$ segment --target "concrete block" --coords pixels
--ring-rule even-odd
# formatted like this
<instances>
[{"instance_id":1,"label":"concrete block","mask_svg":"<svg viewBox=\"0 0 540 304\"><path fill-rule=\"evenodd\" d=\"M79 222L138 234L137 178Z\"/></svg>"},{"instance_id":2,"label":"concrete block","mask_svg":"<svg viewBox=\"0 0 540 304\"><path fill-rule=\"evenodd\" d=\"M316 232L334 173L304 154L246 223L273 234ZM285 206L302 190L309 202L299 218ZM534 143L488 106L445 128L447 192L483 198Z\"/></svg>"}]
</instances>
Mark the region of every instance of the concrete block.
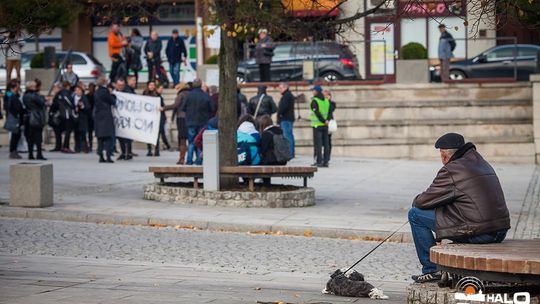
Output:
<instances>
[{"instance_id":1,"label":"concrete block","mask_svg":"<svg viewBox=\"0 0 540 304\"><path fill-rule=\"evenodd\" d=\"M540 74L531 74L530 77L530 81L533 82L540 82Z\"/></svg>"},{"instance_id":2,"label":"concrete block","mask_svg":"<svg viewBox=\"0 0 540 304\"><path fill-rule=\"evenodd\" d=\"M429 64L428 60L396 60L396 83L429 83Z\"/></svg>"},{"instance_id":3,"label":"concrete block","mask_svg":"<svg viewBox=\"0 0 540 304\"><path fill-rule=\"evenodd\" d=\"M53 166L49 163L36 163L24 162L11 165L10 168L10 206L23 207L49 207L53 205Z\"/></svg>"}]
</instances>

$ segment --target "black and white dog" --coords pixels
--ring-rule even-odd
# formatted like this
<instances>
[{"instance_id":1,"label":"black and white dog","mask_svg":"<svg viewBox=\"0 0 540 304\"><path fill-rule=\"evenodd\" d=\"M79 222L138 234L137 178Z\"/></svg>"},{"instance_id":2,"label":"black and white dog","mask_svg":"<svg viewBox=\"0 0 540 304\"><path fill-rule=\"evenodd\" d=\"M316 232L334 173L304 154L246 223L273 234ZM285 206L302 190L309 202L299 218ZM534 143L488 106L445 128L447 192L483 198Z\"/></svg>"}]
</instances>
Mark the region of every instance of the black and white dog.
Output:
<instances>
[{"instance_id":1,"label":"black and white dog","mask_svg":"<svg viewBox=\"0 0 540 304\"><path fill-rule=\"evenodd\" d=\"M344 273L346 269L338 269L330 276L330 280L327 282L326 287L322 292L325 294L331 294L340 296L357 297L368 297L372 299L378 299L383 300L388 299L388 296L384 295L382 290L376 288L372 285L364 280L364 276L356 271L350 271L346 274Z\"/></svg>"}]
</instances>

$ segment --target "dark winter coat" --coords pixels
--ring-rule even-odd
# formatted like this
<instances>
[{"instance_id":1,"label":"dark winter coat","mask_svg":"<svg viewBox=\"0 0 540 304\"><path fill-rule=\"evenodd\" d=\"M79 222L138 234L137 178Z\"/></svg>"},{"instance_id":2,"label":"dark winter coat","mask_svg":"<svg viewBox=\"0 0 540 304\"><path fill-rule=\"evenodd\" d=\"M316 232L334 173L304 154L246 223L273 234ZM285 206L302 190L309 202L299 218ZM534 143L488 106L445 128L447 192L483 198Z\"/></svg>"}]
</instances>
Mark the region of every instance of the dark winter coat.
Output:
<instances>
[{"instance_id":1,"label":"dark winter coat","mask_svg":"<svg viewBox=\"0 0 540 304\"><path fill-rule=\"evenodd\" d=\"M238 118L244 114L247 113L248 103L247 99L245 95L239 92L237 94L237 118Z\"/></svg>"},{"instance_id":2,"label":"dark winter coat","mask_svg":"<svg viewBox=\"0 0 540 304\"><path fill-rule=\"evenodd\" d=\"M295 98L288 88L283 94L280 100L278 110L278 123L282 121L289 121L293 122L295 120L294 109Z\"/></svg>"},{"instance_id":3,"label":"dark winter coat","mask_svg":"<svg viewBox=\"0 0 540 304\"><path fill-rule=\"evenodd\" d=\"M116 103L116 100L106 87L102 86L99 86L94 95L94 124L95 134L97 138L111 137L115 134L114 117L113 119L112 108Z\"/></svg>"},{"instance_id":4,"label":"dark winter coat","mask_svg":"<svg viewBox=\"0 0 540 304\"><path fill-rule=\"evenodd\" d=\"M20 126L22 126L24 122L23 123L24 109L23 105L21 102L20 97L18 94L14 94L10 91L9 91L5 93L4 98L4 108L6 112L6 116L11 115L18 119L19 125Z\"/></svg>"},{"instance_id":5,"label":"dark winter coat","mask_svg":"<svg viewBox=\"0 0 540 304\"><path fill-rule=\"evenodd\" d=\"M89 117L91 117L92 113L92 108L91 110L90 104L86 95L82 95L80 100L78 101L77 108L78 119L77 122L77 129L80 131L84 131L88 130L89 126ZM72 97L75 98L75 96Z\"/></svg>"},{"instance_id":6,"label":"dark winter coat","mask_svg":"<svg viewBox=\"0 0 540 304\"><path fill-rule=\"evenodd\" d=\"M257 114L257 118L264 115L271 115L277 112L277 107L272 97L264 93L259 110ZM248 113L254 116L255 116L255 112L257 108L257 106L261 97L261 93L253 97L249 100L248 109Z\"/></svg>"},{"instance_id":7,"label":"dark winter coat","mask_svg":"<svg viewBox=\"0 0 540 304\"><path fill-rule=\"evenodd\" d=\"M186 113L186 127L201 127L205 125L208 121L213 110L211 101L210 96L199 88L195 88L190 91L182 108L182 111Z\"/></svg>"},{"instance_id":8,"label":"dark winter coat","mask_svg":"<svg viewBox=\"0 0 540 304\"><path fill-rule=\"evenodd\" d=\"M178 118L184 118L186 117L186 113L182 110L184 104L187 96L189 94L189 90L188 89L184 89L180 91L179 91L176 98L175 99L174 103L169 105L164 106L164 111L174 110L175 112L175 116Z\"/></svg>"},{"instance_id":9,"label":"dark winter coat","mask_svg":"<svg viewBox=\"0 0 540 304\"><path fill-rule=\"evenodd\" d=\"M162 44L161 40L159 38L156 40L148 39L147 43L145 44L144 51L147 56L148 56L149 51L153 53L153 58L151 59L155 60L160 61L161 56Z\"/></svg>"},{"instance_id":10,"label":"dark winter coat","mask_svg":"<svg viewBox=\"0 0 540 304\"><path fill-rule=\"evenodd\" d=\"M496 173L489 163L482 158L472 143L467 143L455 153L447 164L441 168L429 188L414 199L413 206L422 209L435 209L436 219L436 236L439 240L444 238L453 239L490 233L510 228L510 218L503 191Z\"/></svg>"},{"instance_id":11,"label":"dark winter coat","mask_svg":"<svg viewBox=\"0 0 540 304\"><path fill-rule=\"evenodd\" d=\"M329 120L333 120L334 118L334 113L337 107L337 106L336 102L335 102L331 100L330 101L329 116Z\"/></svg>"},{"instance_id":12,"label":"dark winter coat","mask_svg":"<svg viewBox=\"0 0 540 304\"><path fill-rule=\"evenodd\" d=\"M279 135L283 134L282 129L278 126L273 126L263 131L261 135L260 149L261 159L261 165L285 165L287 162L277 162L276 158L274 154L274 135Z\"/></svg>"},{"instance_id":13,"label":"dark winter coat","mask_svg":"<svg viewBox=\"0 0 540 304\"><path fill-rule=\"evenodd\" d=\"M255 54L255 60L257 64L271 64L272 61L273 51L272 39L268 36L263 39L259 40L257 44L256 43ZM263 47L263 45L264 44L267 46Z\"/></svg>"},{"instance_id":14,"label":"dark winter coat","mask_svg":"<svg viewBox=\"0 0 540 304\"><path fill-rule=\"evenodd\" d=\"M46 103L45 98L34 91L26 91L23 96L23 103L26 111L25 124L31 127L40 129L44 127L46 122L46 117L45 119L46 111Z\"/></svg>"},{"instance_id":15,"label":"dark winter coat","mask_svg":"<svg viewBox=\"0 0 540 304\"><path fill-rule=\"evenodd\" d=\"M70 91L66 89L62 89L55 97L52 105L50 111L54 113L58 111L60 114L60 121L63 123L68 120L74 120L75 116L75 106L72 95Z\"/></svg>"},{"instance_id":16,"label":"dark winter coat","mask_svg":"<svg viewBox=\"0 0 540 304\"><path fill-rule=\"evenodd\" d=\"M168 40L166 48L166 55L169 63L171 64L175 64L181 62L183 57L187 57L187 52L185 46L184 41L182 38L178 37L174 40L172 37Z\"/></svg>"}]
</instances>

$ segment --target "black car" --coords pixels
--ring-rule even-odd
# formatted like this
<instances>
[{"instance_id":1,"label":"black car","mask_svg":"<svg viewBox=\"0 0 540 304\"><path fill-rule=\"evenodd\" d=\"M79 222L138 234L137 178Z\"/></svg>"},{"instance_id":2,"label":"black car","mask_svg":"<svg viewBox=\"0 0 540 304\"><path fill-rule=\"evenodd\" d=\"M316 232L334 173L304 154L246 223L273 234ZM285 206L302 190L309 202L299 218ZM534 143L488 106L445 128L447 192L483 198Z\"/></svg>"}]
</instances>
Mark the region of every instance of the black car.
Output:
<instances>
[{"instance_id":1,"label":"black car","mask_svg":"<svg viewBox=\"0 0 540 304\"><path fill-rule=\"evenodd\" d=\"M529 81L529 75L536 72L537 62L537 55L540 50L540 46L529 44L511 44L509 45L502 45L491 48L470 59L451 62L449 79L454 80L460 80L468 78L512 78L516 77L516 80L525 81ZM440 81L440 70L439 66L432 66L430 69L432 81Z\"/></svg>"},{"instance_id":2,"label":"black car","mask_svg":"<svg viewBox=\"0 0 540 304\"><path fill-rule=\"evenodd\" d=\"M346 45L342 45L335 42L292 42L276 44L273 53L271 68L271 80L276 82L280 81L303 80L303 64L305 60L314 60L314 73L316 77L327 81L346 80L357 80L362 79L357 68L357 61L355 56ZM238 82L251 82L260 81L259 68L254 59L239 62L237 76Z\"/></svg>"}]
</instances>

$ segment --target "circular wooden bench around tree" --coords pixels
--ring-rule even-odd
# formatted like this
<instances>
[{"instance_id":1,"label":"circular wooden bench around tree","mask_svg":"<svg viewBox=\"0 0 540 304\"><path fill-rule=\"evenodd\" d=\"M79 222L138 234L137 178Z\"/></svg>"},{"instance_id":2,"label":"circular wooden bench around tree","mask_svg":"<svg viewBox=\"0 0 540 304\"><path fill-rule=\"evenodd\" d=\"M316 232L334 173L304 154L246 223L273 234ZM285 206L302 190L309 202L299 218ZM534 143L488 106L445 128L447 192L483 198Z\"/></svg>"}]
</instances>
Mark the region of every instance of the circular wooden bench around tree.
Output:
<instances>
[{"instance_id":1,"label":"circular wooden bench around tree","mask_svg":"<svg viewBox=\"0 0 540 304\"><path fill-rule=\"evenodd\" d=\"M448 271L459 275L470 276L474 276L482 280L491 281L499 281L521 283L531 283L540 284L540 239L534 240L507 240L501 243L489 244L460 244L454 243L435 246L430 249L430 260L439 266L441 270Z\"/></svg>"}]
</instances>

